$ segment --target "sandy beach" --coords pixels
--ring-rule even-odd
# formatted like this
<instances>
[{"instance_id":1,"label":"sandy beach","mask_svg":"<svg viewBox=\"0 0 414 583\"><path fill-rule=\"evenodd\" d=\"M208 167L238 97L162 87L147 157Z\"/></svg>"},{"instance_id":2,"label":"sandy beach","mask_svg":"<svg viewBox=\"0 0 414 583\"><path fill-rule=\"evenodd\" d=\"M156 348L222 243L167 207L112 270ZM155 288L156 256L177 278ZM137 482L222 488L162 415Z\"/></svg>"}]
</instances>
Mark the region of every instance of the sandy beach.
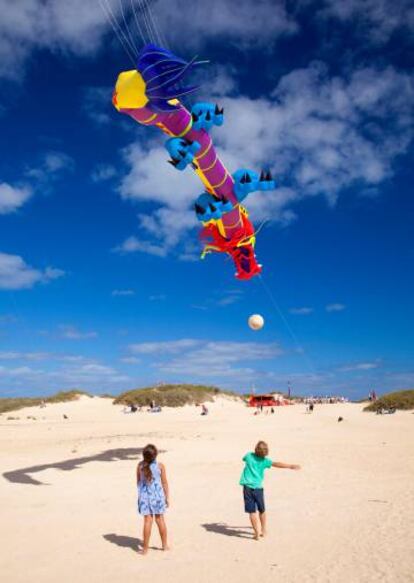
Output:
<instances>
[{"instance_id":1,"label":"sandy beach","mask_svg":"<svg viewBox=\"0 0 414 583\"><path fill-rule=\"evenodd\" d=\"M277 408L274 415L253 416L252 410L237 402L220 398L210 406L210 414L202 418L196 406L165 410L159 414L122 414L122 406L114 406L110 399L82 397L79 401L17 411L0 417L0 497L2 501L0 579L8 583L103 582L167 581L209 583L217 580L232 582L320 582L385 583L414 581L413 517L414 417L410 411L384 417L362 412L362 404L317 405L313 414L306 414L304 405ZM144 558L135 553L141 534L141 520L136 511L135 467L141 450L149 441L156 444L167 469L171 492L171 507L166 515L172 549L169 553L154 549ZM271 459L302 464L302 472L272 469L266 474L265 489L269 527L268 538L253 542L238 483L244 453L252 449L258 438L269 442ZM158 532L153 531L152 546L159 548Z\"/></svg>"}]
</instances>

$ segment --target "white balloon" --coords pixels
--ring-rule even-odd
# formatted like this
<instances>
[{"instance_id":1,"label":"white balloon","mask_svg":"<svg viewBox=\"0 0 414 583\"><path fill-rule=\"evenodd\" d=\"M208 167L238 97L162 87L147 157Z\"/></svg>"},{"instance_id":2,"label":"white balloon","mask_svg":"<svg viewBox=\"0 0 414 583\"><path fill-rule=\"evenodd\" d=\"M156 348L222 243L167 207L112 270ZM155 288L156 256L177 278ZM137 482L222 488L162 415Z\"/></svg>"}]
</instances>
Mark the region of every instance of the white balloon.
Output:
<instances>
[{"instance_id":1,"label":"white balloon","mask_svg":"<svg viewBox=\"0 0 414 583\"><path fill-rule=\"evenodd\" d=\"M261 315L257 314L252 314L248 319L248 323L249 327L253 330L260 330L264 325L264 319Z\"/></svg>"}]
</instances>

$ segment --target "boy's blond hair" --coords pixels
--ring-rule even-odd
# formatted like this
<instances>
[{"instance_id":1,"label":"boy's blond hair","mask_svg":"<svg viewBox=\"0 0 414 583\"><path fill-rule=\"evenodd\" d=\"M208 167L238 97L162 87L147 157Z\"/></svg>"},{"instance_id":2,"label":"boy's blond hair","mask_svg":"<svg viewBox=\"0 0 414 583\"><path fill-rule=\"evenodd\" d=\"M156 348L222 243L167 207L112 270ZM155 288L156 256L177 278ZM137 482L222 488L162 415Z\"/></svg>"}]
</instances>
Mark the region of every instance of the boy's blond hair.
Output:
<instances>
[{"instance_id":1,"label":"boy's blond hair","mask_svg":"<svg viewBox=\"0 0 414 583\"><path fill-rule=\"evenodd\" d=\"M259 457L263 458L267 456L269 452L269 449L267 443L263 441L260 441L256 444L255 449L255 455Z\"/></svg>"}]
</instances>

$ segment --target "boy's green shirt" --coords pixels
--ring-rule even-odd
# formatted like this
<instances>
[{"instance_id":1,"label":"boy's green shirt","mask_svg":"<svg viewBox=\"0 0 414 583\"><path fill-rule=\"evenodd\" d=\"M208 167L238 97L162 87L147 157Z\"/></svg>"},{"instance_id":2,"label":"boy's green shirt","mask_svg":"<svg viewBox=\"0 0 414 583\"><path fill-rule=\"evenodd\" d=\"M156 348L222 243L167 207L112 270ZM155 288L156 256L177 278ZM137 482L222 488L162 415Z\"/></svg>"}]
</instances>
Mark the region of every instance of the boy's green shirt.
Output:
<instances>
[{"instance_id":1,"label":"boy's green shirt","mask_svg":"<svg viewBox=\"0 0 414 583\"><path fill-rule=\"evenodd\" d=\"M262 488L262 485L264 477L264 471L272 466L272 460L266 457L264 458L256 456L252 451L243 457L245 464L239 483L244 486L254 489Z\"/></svg>"}]
</instances>

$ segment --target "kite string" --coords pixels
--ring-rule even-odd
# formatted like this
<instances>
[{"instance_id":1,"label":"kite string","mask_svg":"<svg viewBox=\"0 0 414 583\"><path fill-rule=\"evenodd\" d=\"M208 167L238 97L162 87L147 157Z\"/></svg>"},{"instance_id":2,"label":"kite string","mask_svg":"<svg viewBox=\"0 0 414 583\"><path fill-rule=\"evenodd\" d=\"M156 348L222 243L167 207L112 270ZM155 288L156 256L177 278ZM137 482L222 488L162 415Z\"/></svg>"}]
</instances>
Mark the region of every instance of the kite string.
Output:
<instances>
[{"instance_id":1,"label":"kite string","mask_svg":"<svg viewBox=\"0 0 414 583\"><path fill-rule=\"evenodd\" d=\"M133 64L135 69L136 66L133 47L132 49L132 54L128 39L125 36L115 17L109 4L108 0L99 0L100 5L106 17L117 37L120 43ZM121 38L124 37L125 41Z\"/></svg>"},{"instance_id":2,"label":"kite string","mask_svg":"<svg viewBox=\"0 0 414 583\"><path fill-rule=\"evenodd\" d=\"M146 5L147 15L150 25L151 26L154 33L154 42L158 43L162 46L162 41L160 33L159 28L156 23L155 18L153 14L151 9L150 0L143 0Z\"/></svg>"},{"instance_id":3,"label":"kite string","mask_svg":"<svg viewBox=\"0 0 414 583\"><path fill-rule=\"evenodd\" d=\"M162 46L167 49L167 42L165 37L162 32L161 28L158 24L157 19L151 8L151 0L147 0L148 8L148 13L150 20L151 21L157 37L158 37L161 46Z\"/></svg>"},{"instance_id":4,"label":"kite string","mask_svg":"<svg viewBox=\"0 0 414 583\"><path fill-rule=\"evenodd\" d=\"M132 35L131 34L125 14L123 6L123 0L118 0L119 6L120 6L120 10L124 24L130 43L131 47L133 47L135 56L137 56L139 52L139 51L135 43Z\"/></svg>"},{"instance_id":5,"label":"kite string","mask_svg":"<svg viewBox=\"0 0 414 583\"><path fill-rule=\"evenodd\" d=\"M133 12L136 25L136 27L140 35L144 45L146 45L147 41L139 20L135 6L135 2L134 0L130 0L131 7Z\"/></svg>"},{"instance_id":6,"label":"kite string","mask_svg":"<svg viewBox=\"0 0 414 583\"><path fill-rule=\"evenodd\" d=\"M116 28L122 36L130 51L131 51L134 57L137 53L138 52L134 44L128 38L124 32L122 26L118 21L115 13L111 6L110 0L105 0L105 4L109 13L111 17L112 22L116 25ZM125 22L125 19L123 11L122 0L119 0L120 4L120 9ZM127 32L129 32L128 27L127 28Z\"/></svg>"},{"instance_id":7,"label":"kite string","mask_svg":"<svg viewBox=\"0 0 414 583\"><path fill-rule=\"evenodd\" d=\"M147 11L145 5L145 0L138 0L138 4L140 8L140 11L142 15L144 26L146 30L149 39L151 43L155 43L155 41L153 37L153 33L151 29L147 14Z\"/></svg>"},{"instance_id":8,"label":"kite string","mask_svg":"<svg viewBox=\"0 0 414 583\"><path fill-rule=\"evenodd\" d=\"M306 362L308 367L312 374L316 376L316 369L311 359L302 346L287 319L283 313L271 290L265 283L263 277L259 273L259 279L263 287L271 302L275 308L289 333L296 346L298 351L303 357Z\"/></svg>"}]
</instances>

